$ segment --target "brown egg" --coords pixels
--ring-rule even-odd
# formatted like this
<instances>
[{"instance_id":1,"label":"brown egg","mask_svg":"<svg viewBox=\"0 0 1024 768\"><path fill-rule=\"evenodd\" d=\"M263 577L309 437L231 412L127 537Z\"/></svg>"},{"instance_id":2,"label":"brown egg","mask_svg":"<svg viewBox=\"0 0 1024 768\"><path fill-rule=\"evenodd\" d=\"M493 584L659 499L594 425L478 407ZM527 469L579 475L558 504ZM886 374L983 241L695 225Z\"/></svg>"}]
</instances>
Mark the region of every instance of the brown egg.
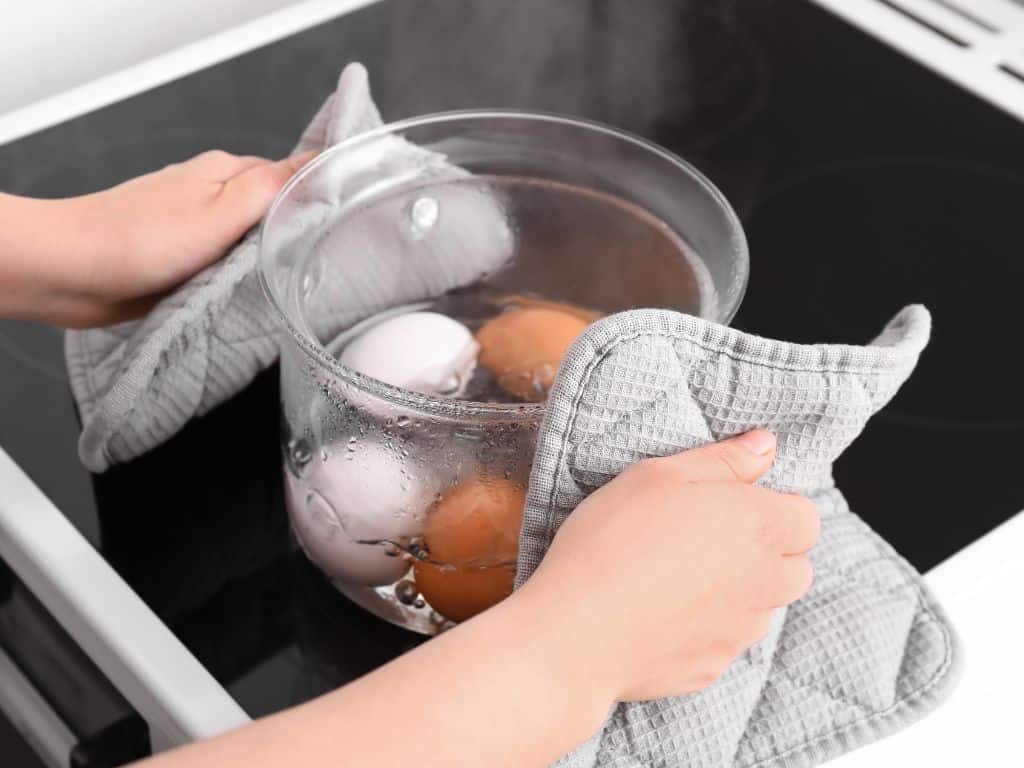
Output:
<instances>
[{"instance_id":1,"label":"brown egg","mask_svg":"<svg viewBox=\"0 0 1024 768\"><path fill-rule=\"evenodd\" d=\"M478 361L493 373L502 389L515 396L528 401L539 402L545 400L563 358L569 347L588 325L587 320L575 313L544 306L516 307L491 319L476 332L476 339L480 346Z\"/></svg>"},{"instance_id":2,"label":"brown egg","mask_svg":"<svg viewBox=\"0 0 1024 768\"><path fill-rule=\"evenodd\" d=\"M443 570L440 566L418 561L414 569L417 588L434 609L452 621L459 622L469 619L512 594L515 570L514 566L504 566L481 569L465 569Z\"/></svg>"},{"instance_id":3,"label":"brown egg","mask_svg":"<svg viewBox=\"0 0 1024 768\"><path fill-rule=\"evenodd\" d=\"M499 298L495 302L498 306L505 307L536 308L547 308L562 311L580 318L589 324L595 322L604 315L600 312L564 302L559 302L551 300L535 298L520 294L513 294Z\"/></svg>"},{"instance_id":4,"label":"brown egg","mask_svg":"<svg viewBox=\"0 0 1024 768\"><path fill-rule=\"evenodd\" d=\"M453 621L463 621L493 605L511 594L525 497L523 489L510 481L494 478L479 478L462 483L446 494L427 518L424 539L431 562L416 562L414 572L419 590L434 609Z\"/></svg>"}]
</instances>

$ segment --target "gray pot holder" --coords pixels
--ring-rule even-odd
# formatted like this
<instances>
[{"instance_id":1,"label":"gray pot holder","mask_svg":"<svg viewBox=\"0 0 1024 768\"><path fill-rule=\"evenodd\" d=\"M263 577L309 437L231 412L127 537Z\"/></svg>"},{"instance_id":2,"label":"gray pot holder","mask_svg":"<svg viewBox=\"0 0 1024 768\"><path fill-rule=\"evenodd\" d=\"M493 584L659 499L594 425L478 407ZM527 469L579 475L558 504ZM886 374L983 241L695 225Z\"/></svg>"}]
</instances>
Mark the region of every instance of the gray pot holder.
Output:
<instances>
[{"instance_id":1,"label":"gray pot holder","mask_svg":"<svg viewBox=\"0 0 1024 768\"><path fill-rule=\"evenodd\" d=\"M257 273L258 233L253 231L223 260L204 270L159 303L146 318L110 327L67 332L65 354L73 393L83 425L78 451L83 464L94 473L137 457L173 436L191 419L203 415L248 385L254 376L277 360L280 327L261 290ZM309 319L323 339L331 339L337 330L387 307L422 300L477 280L483 273L498 268L510 255L506 221L494 200L469 192L438 192L447 214L432 230L438 241L460 245L436 251L431 260L403 261L402 243L393 235L394 223L381 213L363 228L344 227L344 236L324 237L343 211L353 190L400 180L413 168L429 171L436 179L467 175L438 155L386 133L349 157L346 164L330 165L332 175L322 183L305 185L306 213L292 222L288 232L296 253L327 249L341 253L370 245L378 250L375 261L353 265L341 259L324 259L325 273L317 305L308 307ZM366 69L352 63L341 72L336 92L328 98L300 139L295 151L321 150L381 126L381 119L370 93ZM444 234L457 226L458 238Z\"/></svg>"},{"instance_id":2,"label":"gray pot holder","mask_svg":"<svg viewBox=\"0 0 1024 768\"><path fill-rule=\"evenodd\" d=\"M536 568L561 523L588 494L640 458L674 453L762 426L778 436L776 465L762 481L766 487L808 495L819 506L824 529L812 555L816 576L811 592L780 613L774 632L735 661L716 683L695 695L615 706L602 732L557 764L562 767L607 766L812 766L898 730L935 708L954 688L961 657L951 625L915 570L849 509L831 477L831 465L860 432L869 417L889 401L913 369L930 333L930 316L922 306L910 306L897 315L870 346L799 345L767 340L675 312L647 309L608 317L592 326L571 348L554 385L533 466L521 539L517 581L520 585Z\"/></svg>"}]
</instances>

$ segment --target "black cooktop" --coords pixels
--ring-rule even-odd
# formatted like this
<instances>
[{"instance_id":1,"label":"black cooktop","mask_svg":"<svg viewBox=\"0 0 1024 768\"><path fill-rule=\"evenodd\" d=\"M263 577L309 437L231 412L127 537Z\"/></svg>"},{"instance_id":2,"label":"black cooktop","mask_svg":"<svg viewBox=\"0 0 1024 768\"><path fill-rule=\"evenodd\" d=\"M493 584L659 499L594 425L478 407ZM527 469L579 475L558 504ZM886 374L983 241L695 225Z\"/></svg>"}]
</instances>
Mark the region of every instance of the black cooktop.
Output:
<instances>
[{"instance_id":1,"label":"black cooktop","mask_svg":"<svg viewBox=\"0 0 1024 768\"><path fill-rule=\"evenodd\" d=\"M481 0L388 0L0 149L0 188L25 195L62 196L88 192L214 146L241 153L284 155L350 59L367 64L381 111L389 118L462 107L503 106L564 112L604 121L655 140L696 164L722 188L745 222L752 252L752 280L736 326L796 341L866 342L904 304L923 301L935 315L934 339L912 380L839 462L835 476L854 508L920 569L928 569L1024 507L1024 476L1017 467L1024 438L1024 399L1017 396L1024 353L1019 293L1024 281L1019 215L1024 189L1024 126L804 0L519 0L513 4ZM77 425L63 368L59 333L36 325L0 323L0 443L254 717L296 703L349 680L418 642L420 638L381 622L338 596L292 548L282 503L275 370L262 375L244 392L149 455L93 478L76 463Z\"/></svg>"}]
</instances>

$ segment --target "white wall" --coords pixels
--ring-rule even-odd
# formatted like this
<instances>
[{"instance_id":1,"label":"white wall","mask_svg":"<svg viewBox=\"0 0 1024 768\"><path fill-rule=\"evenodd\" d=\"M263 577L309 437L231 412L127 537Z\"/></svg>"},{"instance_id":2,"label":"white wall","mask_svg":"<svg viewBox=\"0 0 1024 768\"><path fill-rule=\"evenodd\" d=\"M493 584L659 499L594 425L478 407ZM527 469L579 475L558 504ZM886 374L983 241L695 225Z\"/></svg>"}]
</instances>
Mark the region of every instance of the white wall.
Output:
<instances>
[{"instance_id":1,"label":"white wall","mask_svg":"<svg viewBox=\"0 0 1024 768\"><path fill-rule=\"evenodd\" d=\"M0 0L0 114L19 108L236 25L292 4L297 0Z\"/></svg>"},{"instance_id":2,"label":"white wall","mask_svg":"<svg viewBox=\"0 0 1024 768\"><path fill-rule=\"evenodd\" d=\"M0 0L0 145L177 78L356 9L378 0Z\"/></svg>"}]
</instances>

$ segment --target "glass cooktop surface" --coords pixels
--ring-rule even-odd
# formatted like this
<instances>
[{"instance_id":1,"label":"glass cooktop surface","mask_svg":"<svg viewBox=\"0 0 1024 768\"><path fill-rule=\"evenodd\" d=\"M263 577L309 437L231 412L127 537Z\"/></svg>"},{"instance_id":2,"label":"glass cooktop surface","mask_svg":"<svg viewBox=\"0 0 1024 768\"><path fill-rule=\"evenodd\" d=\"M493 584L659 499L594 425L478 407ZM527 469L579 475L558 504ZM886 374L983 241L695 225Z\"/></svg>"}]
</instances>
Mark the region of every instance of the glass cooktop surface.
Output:
<instances>
[{"instance_id":1,"label":"glass cooktop surface","mask_svg":"<svg viewBox=\"0 0 1024 768\"><path fill-rule=\"evenodd\" d=\"M1024 352L1019 294L1024 278L1018 210L1024 195L1024 126L805 0L643 0L521 0L513 4L474 0L384 1L154 90L0 148L0 188L16 194L59 197L91 191L216 146L243 154L284 155L350 59L366 63L381 111L389 119L455 108L495 106L556 111L600 120L654 139L695 164L719 185L743 219L751 245L752 279L736 323L741 329L797 341L867 342L906 303L923 302L934 312L934 338L910 382L839 461L835 478L857 511L922 571L952 554L1024 507L1024 478L1017 465L1024 434L1024 400L1017 396ZM283 507L278 433L277 370L264 372L242 393L137 461L93 478L76 461L78 424L67 383L59 331L29 324L2 321L0 332L0 443L253 717L281 709L344 683L420 642L419 637L375 619L337 594L293 548Z\"/></svg>"}]
</instances>

